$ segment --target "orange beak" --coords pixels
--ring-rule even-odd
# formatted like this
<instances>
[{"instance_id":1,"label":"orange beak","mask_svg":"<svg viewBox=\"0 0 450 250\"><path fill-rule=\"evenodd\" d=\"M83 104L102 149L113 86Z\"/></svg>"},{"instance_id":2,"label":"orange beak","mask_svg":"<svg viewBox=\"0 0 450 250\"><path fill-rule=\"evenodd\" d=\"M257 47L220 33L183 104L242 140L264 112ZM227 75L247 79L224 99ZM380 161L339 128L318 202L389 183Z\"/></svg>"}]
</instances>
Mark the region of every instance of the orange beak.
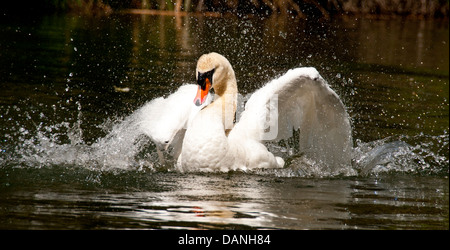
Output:
<instances>
[{"instance_id":1,"label":"orange beak","mask_svg":"<svg viewBox=\"0 0 450 250\"><path fill-rule=\"evenodd\" d=\"M211 83L207 77L205 80L206 83L203 89L199 84L198 89L196 96L194 100L195 105L198 106L202 105L205 101L211 87Z\"/></svg>"}]
</instances>

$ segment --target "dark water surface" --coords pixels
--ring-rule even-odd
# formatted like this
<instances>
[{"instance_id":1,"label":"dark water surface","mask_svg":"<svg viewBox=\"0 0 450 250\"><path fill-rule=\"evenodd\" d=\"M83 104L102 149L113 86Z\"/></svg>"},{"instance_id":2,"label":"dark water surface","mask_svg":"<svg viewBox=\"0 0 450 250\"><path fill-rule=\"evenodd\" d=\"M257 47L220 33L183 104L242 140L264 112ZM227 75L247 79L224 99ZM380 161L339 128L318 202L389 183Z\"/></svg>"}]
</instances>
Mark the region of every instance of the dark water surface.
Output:
<instances>
[{"instance_id":1,"label":"dark water surface","mask_svg":"<svg viewBox=\"0 0 450 250\"><path fill-rule=\"evenodd\" d=\"M197 229L449 229L449 101L449 21L429 20L368 20L352 18L321 23L298 20L285 17L255 18L184 16L118 15L92 18L67 15L30 18L0 17L0 229L115 229L138 228ZM283 155L289 164L285 169L221 173L180 173L170 165L160 166L154 145L144 136L129 129L134 111L154 98L168 95L184 83L194 83L196 61L200 55L212 51L218 52L228 57L235 70L241 95L250 93L268 81L294 67L314 65L341 97L351 116L355 149L353 164L346 169L333 169L317 165L288 152Z\"/></svg>"}]
</instances>

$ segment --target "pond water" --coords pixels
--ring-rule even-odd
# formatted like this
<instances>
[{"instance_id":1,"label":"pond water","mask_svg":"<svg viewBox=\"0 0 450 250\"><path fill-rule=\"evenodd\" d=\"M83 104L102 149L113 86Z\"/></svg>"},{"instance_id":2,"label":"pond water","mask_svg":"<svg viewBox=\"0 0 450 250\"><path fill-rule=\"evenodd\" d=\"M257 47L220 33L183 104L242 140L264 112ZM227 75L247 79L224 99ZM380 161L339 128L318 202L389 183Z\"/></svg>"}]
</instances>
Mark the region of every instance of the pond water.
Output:
<instances>
[{"instance_id":1,"label":"pond water","mask_svg":"<svg viewBox=\"0 0 450 250\"><path fill-rule=\"evenodd\" d=\"M20 18L3 15L0 25L0 229L13 229L299 229L449 229L449 26L448 21L432 20L379 20L346 18L323 22L298 20L287 17L254 18L241 17L169 16L116 14L106 17L81 17L69 15ZM248 94L290 69L301 66L314 66L341 97L352 119L354 150L353 163L344 171L336 171L287 155L288 165L285 169L203 173L181 173L171 166L159 164L155 146L143 135L136 134L130 127L132 114L152 99L173 93L181 84L195 82L195 65L199 56L213 50L228 57L235 70L240 94Z\"/></svg>"}]
</instances>

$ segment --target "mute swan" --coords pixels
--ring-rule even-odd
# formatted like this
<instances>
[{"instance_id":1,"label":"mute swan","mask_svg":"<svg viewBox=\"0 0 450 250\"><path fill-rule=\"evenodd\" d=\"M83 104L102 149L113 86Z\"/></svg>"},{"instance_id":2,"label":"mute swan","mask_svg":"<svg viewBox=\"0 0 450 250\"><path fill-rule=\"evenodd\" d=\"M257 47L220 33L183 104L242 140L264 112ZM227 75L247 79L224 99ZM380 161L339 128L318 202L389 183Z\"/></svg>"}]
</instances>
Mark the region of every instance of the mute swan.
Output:
<instances>
[{"instance_id":1,"label":"mute swan","mask_svg":"<svg viewBox=\"0 0 450 250\"><path fill-rule=\"evenodd\" d=\"M166 98L158 98L152 101L141 110L141 120L140 127L156 144L161 157L161 150L167 149L170 144L174 148L173 153L180 170L219 170L224 171L240 169L267 168L282 168L285 160L270 153L263 142L287 139L293 136L293 130L300 130L298 142L302 154L318 162L332 166L339 165L349 165L351 158L351 129L348 115L344 106L336 94L314 68L298 68L290 70L284 75L271 81L251 95L247 102L238 122L235 124L236 116L238 91L235 74L229 61L219 53L210 53L201 56L197 63L196 74L197 84L182 85L177 91ZM213 97L210 93L211 88L215 93Z\"/></svg>"}]
</instances>

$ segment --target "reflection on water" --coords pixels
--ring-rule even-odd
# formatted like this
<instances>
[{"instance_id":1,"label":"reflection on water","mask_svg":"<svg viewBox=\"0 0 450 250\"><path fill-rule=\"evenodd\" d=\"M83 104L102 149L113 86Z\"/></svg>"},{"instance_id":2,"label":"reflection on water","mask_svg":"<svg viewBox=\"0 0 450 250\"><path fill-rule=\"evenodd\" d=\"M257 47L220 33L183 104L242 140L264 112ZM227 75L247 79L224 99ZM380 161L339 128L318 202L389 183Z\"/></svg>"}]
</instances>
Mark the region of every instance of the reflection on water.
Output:
<instances>
[{"instance_id":1,"label":"reflection on water","mask_svg":"<svg viewBox=\"0 0 450 250\"><path fill-rule=\"evenodd\" d=\"M448 22L417 20L336 20L317 24L295 19L271 18L225 18L189 16L114 15L107 18L80 18L72 16L50 16L33 19L2 19L0 43L0 178L0 225L4 228L26 229L31 228L191 228L249 229L254 228L320 229L448 229L448 79L449 57ZM196 60L202 53L218 51L227 57L235 69L240 92L244 94L250 93L271 79L294 67L314 65L343 99L352 118L355 148L352 174L333 173L303 158L287 154L290 165L287 169L246 172L181 174L166 166L159 166L154 148L147 138L133 131L133 112L153 98L167 95L184 83L193 82Z\"/></svg>"},{"instance_id":2,"label":"reflection on water","mask_svg":"<svg viewBox=\"0 0 450 250\"><path fill-rule=\"evenodd\" d=\"M218 174L196 174L186 175L175 173L160 173L124 172L113 175L104 174L93 177L91 173L81 170L77 173L64 173L67 169L50 169L31 170L18 169L9 171L9 175L15 171L35 183L28 183L23 186L13 183L8 188L2 187L2 194L0 199L2 206L1 216L2 228L21 229L109 229L113 228L210 229L406 229L448 229L448 179L433 177L388 176L383 178L323 179L273 178L273 176L255 175L244 173ZM35 186L40 186L41 190L36 190ZM38 181L34 175L41 177Z\"/></svg>"}]
</instances>

